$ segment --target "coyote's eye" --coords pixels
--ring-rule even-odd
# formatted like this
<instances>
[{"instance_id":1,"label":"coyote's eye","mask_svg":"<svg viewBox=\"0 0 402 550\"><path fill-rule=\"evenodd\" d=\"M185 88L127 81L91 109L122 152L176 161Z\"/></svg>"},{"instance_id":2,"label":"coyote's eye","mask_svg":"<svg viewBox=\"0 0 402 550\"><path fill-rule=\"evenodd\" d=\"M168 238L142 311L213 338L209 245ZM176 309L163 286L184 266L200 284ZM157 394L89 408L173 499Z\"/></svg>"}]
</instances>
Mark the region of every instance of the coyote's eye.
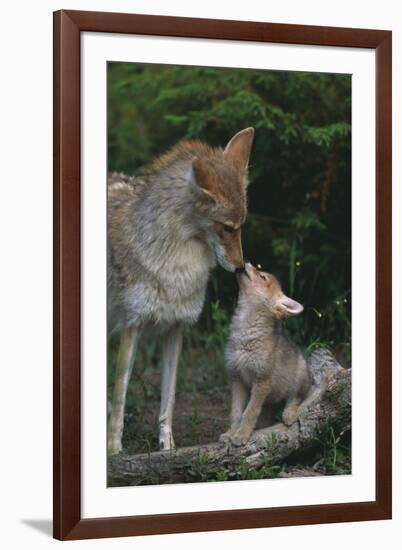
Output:
<instances>
[{"instance_id":1,"label":"coyote's eye","mask_svg":"<svg viewBox=\"0 0 402 550\"><path fill-rule=\"evenodd\" d=\"M233 233L235 230L235 228L233 226L225 224L223 224L223 228L225 232L229 233Z\"/></svg>"},{"instance_id":2,"label":"coyote's eye","mask_svg":"<svg viewBox=\"0 0 402 550\"><path fill-rule=\"evenodd\" d=\"M260 277L264 280L267 280L266 276L261 274L260 273Z\"/></svg>"}]
</instances>

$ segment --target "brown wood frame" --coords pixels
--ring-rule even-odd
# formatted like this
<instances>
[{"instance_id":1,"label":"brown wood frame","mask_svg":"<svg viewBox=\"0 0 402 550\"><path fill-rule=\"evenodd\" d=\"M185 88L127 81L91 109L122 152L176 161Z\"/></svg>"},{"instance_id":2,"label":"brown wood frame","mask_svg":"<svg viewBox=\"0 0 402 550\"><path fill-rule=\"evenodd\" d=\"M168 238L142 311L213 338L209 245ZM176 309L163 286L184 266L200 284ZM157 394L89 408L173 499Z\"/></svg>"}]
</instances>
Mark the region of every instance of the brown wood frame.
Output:
<instances>
[{"instance_id":1,"label":"brown wood frame","mask_svg":"<svg viewBox=\"0 0 402 550\"><path fill-rule=\"evenodd\" d=\"M54 13L54 536L60 540L235 529L354 521L390 519L392 510L391 413L391 140L391 83L392 35L390 31L277 24L253 22L62 10ZM375 49L376 63L376 501L365 502L155 515L81 519L80 499L81 487L80 452L80 168L80 34L84 31L217 39L351 47Z\"/></svg>"}]
</instances>

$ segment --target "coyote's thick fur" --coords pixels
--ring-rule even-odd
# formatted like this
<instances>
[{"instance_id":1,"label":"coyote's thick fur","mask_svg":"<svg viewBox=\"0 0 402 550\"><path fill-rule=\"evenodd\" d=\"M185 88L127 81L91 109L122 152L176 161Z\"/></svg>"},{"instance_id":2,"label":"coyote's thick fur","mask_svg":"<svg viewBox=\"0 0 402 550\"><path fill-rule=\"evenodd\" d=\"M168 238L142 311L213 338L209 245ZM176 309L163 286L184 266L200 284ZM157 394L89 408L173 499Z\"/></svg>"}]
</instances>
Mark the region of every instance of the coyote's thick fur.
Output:
<instances>
[{"instance_id":1,"label":"coyote's thick fur","mask_svg":"<svg viewBox=\"0 0 402 550\"><path fill-rule=\"evenodd\" d=\"M231 422L229 430L221 436L221 441L230 441L236 445L245 444L251 435L264 405L270 408L283 402L284 408L282 415L283 422L287 425L293 424L298 417L302 403L306 400L311 388L311 377L302 351L287 337L282 328L282 319L290 315L297 315L303 311L303 306L283 293L280 284L273 275L259 271L247 262L244 273L239 276L240 289L238 303L232 320L230 334L226 352L226 362L232 377L232 401Z\"/></svg>"},{"instance_id":2,"label":"coyote's thick fur","mask_svg":"<svg viewBox=\"0 0 402 550\"><path fill-rule=\"evenodd\" d=\"M193 323L198 319L203 306L206 287L210 272L217 262L228 271L243 270L244 264L241 243L241 227L246 217L246 194L248 161L254 134L253 128L247 128L234 136L224 149L211 147L198 141L184 141L155 161L142 177L134 178L116 174L110 175L108 187L108 315L109 331L119 331L121 335L108 433L108 454L117 454L122 448L121 441L123 429L125 398L139 334L149 328L159 329L164 336L159 441L161 448L168 449L174 446L172 434L172 420L176 380L176 370L181 348L183 326Z\"/></svg>"}]
</instances>

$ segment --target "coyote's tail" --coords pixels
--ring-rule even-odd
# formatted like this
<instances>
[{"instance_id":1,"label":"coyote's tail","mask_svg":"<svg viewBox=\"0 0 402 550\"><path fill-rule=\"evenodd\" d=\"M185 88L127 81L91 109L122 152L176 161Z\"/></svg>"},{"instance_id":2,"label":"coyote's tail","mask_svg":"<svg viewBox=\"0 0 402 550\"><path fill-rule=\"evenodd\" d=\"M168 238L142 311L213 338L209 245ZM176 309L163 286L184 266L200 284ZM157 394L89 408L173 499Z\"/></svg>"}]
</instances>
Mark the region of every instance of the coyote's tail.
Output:
<instances>
[{"instance_id":1,"label":"coyote's tail","mask_svg":"<svg viewBox=\"0 0 402 550\"><path fill-rule=\"evenodd\" d=\"M320 384L316 385L314 381L309 392L305 399L301 404L299 410L299 415L300 415L307 411L311 406L320 401L327 387L328 383L328 375L326 375L321 377Z\"/></svg>"},{"instance_id":2,"label":"coyote's tail","mask_svg":"<svg viewBox=\"0 0 402 550\"><path fill-rule=\"evenodd\" d=\"M318 353L314 352L309 356L308 365L312 379L312 384L309 392L306 398L300 406L299 415L305 412L314 404L320 401L328 386L328 383L330 376L344 369L335 359L333 355L327 350L320 349Z\"/></svg>"}]
</instances>

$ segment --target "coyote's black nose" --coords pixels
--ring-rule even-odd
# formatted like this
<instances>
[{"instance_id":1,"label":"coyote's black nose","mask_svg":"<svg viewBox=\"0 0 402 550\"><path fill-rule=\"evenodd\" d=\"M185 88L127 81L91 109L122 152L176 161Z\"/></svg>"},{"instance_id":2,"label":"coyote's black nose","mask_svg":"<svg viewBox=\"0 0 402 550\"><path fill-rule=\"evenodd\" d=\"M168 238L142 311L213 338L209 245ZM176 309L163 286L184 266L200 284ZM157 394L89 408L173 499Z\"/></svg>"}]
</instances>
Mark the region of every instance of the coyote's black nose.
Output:
<instances>
[{"instance_id":1,"label":"coyote's black nose","mask_svg":"<svg viewBox=\"0 0 402 550\"><path fill-rule=\"evenodd\" d=\"M244 264L243 267L239 267L235 269L235 270L236 275L245 275L249 278L250 278L249 274L246 268L246 264Z\"/></svg>"}]
</instances>

